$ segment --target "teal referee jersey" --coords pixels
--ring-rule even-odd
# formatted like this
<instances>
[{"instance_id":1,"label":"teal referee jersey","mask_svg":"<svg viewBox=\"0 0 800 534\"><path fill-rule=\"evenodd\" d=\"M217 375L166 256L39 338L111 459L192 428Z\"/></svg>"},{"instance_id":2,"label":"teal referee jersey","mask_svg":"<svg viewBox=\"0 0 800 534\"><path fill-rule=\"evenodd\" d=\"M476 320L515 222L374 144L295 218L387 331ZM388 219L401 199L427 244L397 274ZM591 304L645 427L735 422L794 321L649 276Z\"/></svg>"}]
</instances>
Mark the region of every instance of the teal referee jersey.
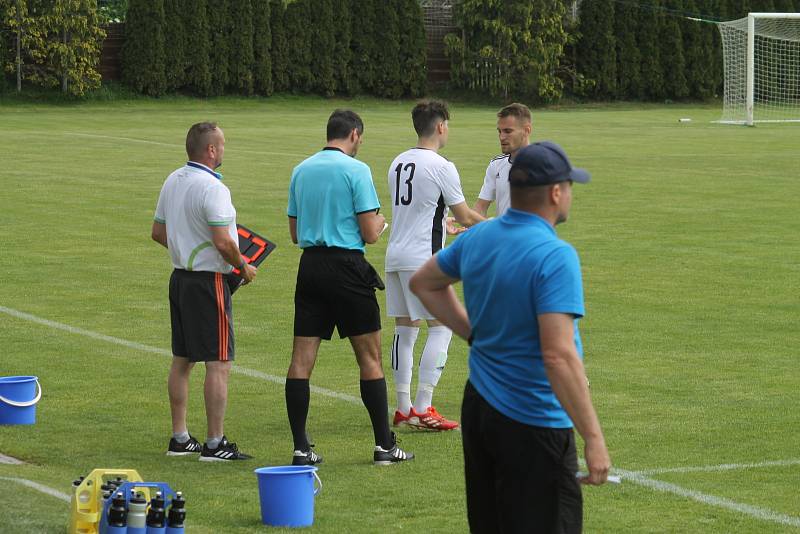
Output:
<instances>
[{"instance_id":1,"label":"teal referee jersey","mask_svg":"<svg viewBox=\"0 0 800 534\"><path fill-rule=\"evenodd\" d=\"M305 248L319 246L340 248L364 251L365 246L358 222L358 214L380 209L380 205L369 168L366 164L347 155L339 149L327 147L302 162L293 170L290 186L287 212L288 216L297 219L297 235L299 248Z\"/></svg>"}]
</instances>

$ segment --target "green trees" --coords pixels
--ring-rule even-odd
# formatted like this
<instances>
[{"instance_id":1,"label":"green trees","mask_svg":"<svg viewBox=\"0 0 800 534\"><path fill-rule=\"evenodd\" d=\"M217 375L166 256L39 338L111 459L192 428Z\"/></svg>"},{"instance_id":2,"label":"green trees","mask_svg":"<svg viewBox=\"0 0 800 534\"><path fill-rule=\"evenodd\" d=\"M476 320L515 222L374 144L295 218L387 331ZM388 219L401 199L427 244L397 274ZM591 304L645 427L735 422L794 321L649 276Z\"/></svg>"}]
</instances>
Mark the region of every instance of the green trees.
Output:
<instances>
[{"instance_id":1,"label":"green trees","mask_svg":"<svg viewBox=\"0 0 800 534\"><path fill-rule=\"evenodd\" d=\"M287 4L285 13L284 22L286 35L292 37L288 47L288 64L292 67L288 69L289 77L289 89L294 92L308 93L312 91L315 74L312 70L312 63L314 56L314 51L311 40L316 37L309 29L309 20L313 15L313 7L310 0L298 0Z\"/></svg>"},{"instance_id":2,"label":"green trees","mask_svg":"<svg viewBox=\"0 0 800 534\"><path fill-rule=\"evenodd\" d=\"M289 89L289 78L288 45L285 26L285 6L282 0L270 0L271 55L273 87L276 92L281 92Z\"/></svg>"},{"instance_id":3,"label":"green trees","mask_svg":"<svg viewBox=\"0 0 800 534\"><path fill-rule=\"evenodd\" d=\"M418 0L399 0L397 10L398 14L399 42L399 49L400 53L399 64L400 83L402 90L402 94L415 97L423 95L426 89L427 79L426 73L427 47L423 13Z\"/></svg>"},{"instance_id":4,"label":"green trees","mask_svg":"<svg viewBox=\"0 0 800 534\"><path fill-rule=\"evenodd\" d=\"M349 10L351 17L351 46L352 56L351 71L353 75L352 89L354 93L368 93L374 89L378 75L378 67L375 61L376 54L375 47L380 46L380 41L376 42L371 30L378 25L375 5L383 0L348 0Z\"/></svg>"},{"instance_id":5,"label":"green trees","mask_svg":"<svg viewBox=\"0 0 800 534\"><path fill-rule=\"evenodd\" d=\"M228 10L227 22L229 83L232 92L248 95L253 94L254 82L253 74L254 58L253 41L254 37L253 16L251 0L229 0L227 4Z\"/></svg>"},{"instance_id":6,"label":"green trees","mask_svg":"<svg viewBox=\"0 0 800 534\"><path fill-rule=\"evenodd\" d=\"M100 85L100 77L97 69L104 32L100 29L96 3L90 0L5 0L2 10L6 31L2 33L1 56L5 57L7 38L13 34L15 47L13 64L10 69L5 60L0 64L6 69L17 72L17 87L20 91L22 79L43 87L58 87L62 92L78 96Z\"/></svg>"},{"instance_id":7,"label":"green trees","mask_svg":"<svg viewBox=\"0 0 800 534\"><path fill-rule=\"evenodd\" d=\"M207 11L209 18L209 33L207 37L210 42L208 61L211 69L210 95L216 96L223 95L226 91L229 81L229 69L230 49L229 44L230 26L227 15L229 11L228 4L238 0L217 0L213 2L209 1Z\"/></svg>"},{"instance_id":8,"label":"green trees","mask_svg":"<svg viewBox=\"0 0 800 534\"><path fill-rule=\"evenodd\" d=\"M500 96L528 97L538 101L550 101L561 97L563 85L558 73L567 37L563 24L565 9L564 3L558 0L509 0L505 2L494 0L465 0L456 6L456 21L462 31L462 36L449 34L446 39L446 48L452 62L453 81L456 86Z\"/></svg>"},{"instance_id":9,"label":"green trees","mask_svg":"<svg viewBox=\"0 0 800 534\"><path fill-rule=\"evenodd\" d=\"M352 67L353 53L351 49L352 22L348 4L344 2L336 2L334 3L332 24L334 28L333 38L334 42L333 59L333 70L335 81L336 92L345 95L353 94L354 86L352 78L354 73Z\"/></svg>"},{"instance_id":10,"label":"green trees","mask_svg":"<svg viewBox=\"0 0 800 534\"><path fill-rule=\"evenodd\" d=\"M721 42L718 28L707 20L730 20L744 17L749 12L793 12L795 4L794 0L648 0L644 2L624 2L604 0L583 0L580 9L580 39L575 53L579 74L585 77L593 90L585 91L590 97L606 99L612 96L621 99L705 99L720 94L722 87L722 68ZM615 41L615 74L611 65L609 40ZM609 17L613 19L613 32L609 35Z\"/></svg>"},{"instance_id":11,"label":"green trees","mask_svg":"<svg viewBox=\"0 0 800 534\"><path fill-rule=\"evenodd\" d=\"M332 0L313 0L313 4L310 8L311 16L308 22L318 30L309 43L309 47L312 51L312 55L310 67L313 72L313 82L310 88L312 92L331 98L336 92L337 83L334 71L335 65L335 28L333 23L334 15L334 4L339 3Z\"/></svg>"},{"instance_id":12,"label":"green trees","mask_svg":"<svg viewBox=\"0 0 800 534\"><path fill-rule=\"evenodd\" d=\"M640 97L656 100L663 99L666 95L663 84L664 78L661 62L660 26L663 15L655 9L640 11L637 40L642 59L641 64L642 93ZM654 9L661 6L659 0L652 0Z\"/></svg>"},{"instance_id":13,"label":"green trees","mask_svg":"<svg viewBox=\"0 0 800 534\"><path fill-rule=\"evenodd\" d=\"M717 32L716 28L710 25L700 23L690 20L684 19L679 21L683 38L683 45L685 64L687 94L693 97L704 99L714 95L714 63L716 59L713 48L714 44L712 31ZM699 13L700 6L696 0L684 0L684 9L691 13Z\"/></svg>"},{"instance_id":14,"label":"green trees","mask_svg":"<svg viewBox=\"0 0 800 534\"><path fill-rule=\"evenodd\" d=\"M688 94L688 88L686 82L686 64L683 52L683 39L678 17L670 16L663 16L660 21L659 28L659 34L661 62L664 95L668 98L685 98ZM664 5L670 12L681 13L683 9L683 0L664 0Z\"/></svg>"},{"instance_id":15,"label":"green trees","mask_svg":"<svg viewBox=\"0 0 800 534\"><path fill-rule=\"evenodd\" d=\"M639 12L636 6L628 4L619 4L615 6L614 31L616 38L616 72L617 76L616 97L634 99L640 98L644 92L642 84L641 67L642 56L637 41L637 37L639 25Z\"/></svg>"},{"instance_id":16,"label":"green trees","mask_svg":"<svg viewBox=\"0 0 800 534\"><path fill-rule=\"evenodd\" d=\"M415 96L422 94L426 85L425 62L426 42L421 9L417 0L291 0L179 0L131 0L126 19L126 40L123 56L123 81L137 91L154 96L168 92L185 91L204 96L222 95L226 93L272 95L276 90L327 95L365 93L388 97Z\"/></svg>"},{"instance_id":17,"label":"green trees","mask_svg":"<svg viewBox=\"0 0 800 534\"><path fill-rule=\"evenodd\" d=\"M253 71L254 92L267 97L273 93L272 62L271 57L272 40L270 18L270 0L252 0L253 28L253 52L254 56Z\"/></svg>"},{"instance_id":18,"label":"green trees","mask_svg":"<svg viewBox=\"0 0 800 534\"><path fill-rule=\"evenodd\" d=\"M0 0L0 13L5 14L0 17L0 95L8 89L8 81L7 72L11 69L10 61L11 55L9 45L11 41L11 33L5 15L9 11L8 0Z\"/></svg>"},{"instance_id":19,"label":"green trees","mask_svg":"<svg viewBox=\"0 0 800 534\"><path fill-rule=\"evenodd\" d=\"M167 80L165 74L165 42L164 31L165 21L164 0L130 0L125 31L126 37L122 51L122 78L125 83L137 91L147 95L158 96L164 94L167 86Z\"/></svg>"},{"instance_id":20,"label":"green trees","mask_svg":"<svg viewBox=\"0 0 800 534\"><path fill-rule=\"evenodd\" d=\"M186 25L186 18L184 10L187 6L185 0L164 0L164 18L165 22L164 43L165 51L169 51L164 56L164 66L167 91L174 91L181 87L185 84L187 63L186 56L187 52L186 45L189 29Z\"/></svg>"},{"instance_id":21,"label":"green trees","mask_svg":"<svg viewBox=\"0 0 800 534\"><path fill-rule=\"evenodd\" d=\"M615 3L611 0L595 0L581 4L579 28L580 36L578 47L580 51L577 67L579 71L595 82L589 92L596 98L607 100L616 96L617 76L617 51L615 27ZM621 31L626 32L626 28L622 27Z\"/></svg>"},{"instance_id":22,"label":"green trees","mask_svg":"<svg viewBox=\"0 0 800 534\"><path fill-rule=\"evenodd\" d=\"M403 93L403 88L400 80L401 76L400 55L400 35L399 18L397 8L398 0L377 0L373 6L374 22L369 31L369 40L371 45L370 60L376 67L370 90L379 96L389 98L399 98Z\"/></svg>"},{"instance_id":23,"label":"green trees","mask_svg":"<svg viewBox=\"0 0 800 534\"><path fill-rule=\"evenodd\" d=\"M185 27L192 29L186 33L184 89L199 96L209 96L212 91L212 79L211 66L209 62L211 43L209 38L210 28L208 17L208 8L206 0L181 0L182 9L184 16Z\"/></svg>"}]
</instances>

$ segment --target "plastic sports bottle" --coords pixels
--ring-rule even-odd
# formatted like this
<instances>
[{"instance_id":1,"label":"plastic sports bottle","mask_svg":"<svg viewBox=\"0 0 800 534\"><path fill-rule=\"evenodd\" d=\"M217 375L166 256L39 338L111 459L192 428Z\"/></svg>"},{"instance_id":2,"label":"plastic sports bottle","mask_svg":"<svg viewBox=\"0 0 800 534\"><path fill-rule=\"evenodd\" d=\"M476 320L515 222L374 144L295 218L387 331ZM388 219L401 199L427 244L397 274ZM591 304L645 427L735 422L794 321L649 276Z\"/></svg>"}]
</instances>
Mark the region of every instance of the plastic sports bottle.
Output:
<instances>
[{"instance_id":1,"label":"plastic sports bottle","mask_svg":"<svg viewBox=\"0 0 800 534\"><path fill-rule=\"evenodd\" d=\"M165 503L160 490L152 500L146 517L147 534L165 534L166 528Z\"/></svg>"},{"instance_id":2,"label":"plastic sports bottle","mask_svg":"<svg viewBox=\"0 0 800 534\"><path fill-rule=\"evenodd\" d=\"M132 489L132 497L130 498L128 512L128 525L127 534L146 534L146 518L147 502L141 492L134 493Z\"/></svg>"},{"instance_id":3,"label":"plastic sports bottle","mask_svg":"<svg viewBox=\"0 0 800 534\"><path fill-rule=\"evenodd\" d=\"M105 534L127 534L127 510L125 506L125 499L122 492L117 492L112 499L112 502L108 512L108 517L103 519L102 523L107 523L105 530Z\"/></svg>"},{"instance_id":4,"label":"plastic sports bottle","mask_svg":"<svg viewBox=\"0 0 800 534\"><path fill-rule=\"evenodd\" d=\"M167 523L166 534L184 534L185 527L184 526L186 513L185 508L185 500L181 492L177 492L175 497L172 501L168 514Z\"/></svg>"}]
</instances>

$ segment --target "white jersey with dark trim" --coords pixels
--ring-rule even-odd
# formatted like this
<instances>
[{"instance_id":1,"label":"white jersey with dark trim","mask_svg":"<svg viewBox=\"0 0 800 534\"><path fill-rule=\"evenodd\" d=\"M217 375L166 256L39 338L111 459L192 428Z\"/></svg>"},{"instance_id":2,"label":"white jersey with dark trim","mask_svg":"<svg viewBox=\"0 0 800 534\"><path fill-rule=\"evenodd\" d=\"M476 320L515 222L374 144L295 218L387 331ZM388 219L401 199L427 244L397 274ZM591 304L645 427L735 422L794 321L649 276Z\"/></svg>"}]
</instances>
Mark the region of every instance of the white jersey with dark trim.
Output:
<instances>
[{"instance_id":1,"label":"white jersey with dark trim","mask_svg":"<svg viewBox=\"0 0 800 534\"><path fill-rule=\"evenodd\" d=\"M504 214L510 206L509 172L511 167L510 155L506 154L502 154L492 159L487 167L483 185L478 196L481 199L489 201L495 201L496 205L496 216L498 217Z\"/></svg>"},{"instance_id":2,"label":"white jersey with dark trim","mask_svg":"<svg viewBox=\"0 0 800 534\"><path fill-rule=\"evenodd\" d=\"M436 252L443 247L446 235L445 224L448 207L465 202L459 175L454 164L431 149L413 148L396 157L389 168L388 179L392 210L391 231L386 254L385 271L390 272L395 271L416 270Z\"/></svg>"}]
</instances>

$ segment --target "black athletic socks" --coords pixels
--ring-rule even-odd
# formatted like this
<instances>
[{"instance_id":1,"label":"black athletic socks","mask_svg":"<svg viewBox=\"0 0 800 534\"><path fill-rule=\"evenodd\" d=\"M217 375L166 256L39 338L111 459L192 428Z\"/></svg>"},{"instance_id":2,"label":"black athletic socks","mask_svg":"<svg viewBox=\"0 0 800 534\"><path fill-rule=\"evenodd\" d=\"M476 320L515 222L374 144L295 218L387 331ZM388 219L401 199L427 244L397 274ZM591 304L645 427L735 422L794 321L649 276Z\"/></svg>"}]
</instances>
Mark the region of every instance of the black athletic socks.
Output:
<instances>
[{"instance_id":1,"label":"black athletic socks","mask_svg":"<svg viewBox=\"0 0 800 534\"><path fill-rule=\"evenodd\" d=\"M306 433L306 422L309 409L310 395L309 379L299 379L287 378L285 385L285 394L288 417L293 437L294 445L294 450L304 451L308 451L310 447ZM384 390L384 403L385 401L385 388Z\"/></svg>"},{"instance_id":2,"label":"black athletic socks","mask_svg":"<svg viewBox=\"0 0 800 534\"><path fill-rule=\"evenodd\" d=\"M376 444L388 450L393 446L391 434L389 427L388 414L387 391L385 378L370 380L360 380L360 386L361 398L369 414L372 424ZM287 392L288 390L288 380L287 382Z\"/></svg>"}]
</instances>

